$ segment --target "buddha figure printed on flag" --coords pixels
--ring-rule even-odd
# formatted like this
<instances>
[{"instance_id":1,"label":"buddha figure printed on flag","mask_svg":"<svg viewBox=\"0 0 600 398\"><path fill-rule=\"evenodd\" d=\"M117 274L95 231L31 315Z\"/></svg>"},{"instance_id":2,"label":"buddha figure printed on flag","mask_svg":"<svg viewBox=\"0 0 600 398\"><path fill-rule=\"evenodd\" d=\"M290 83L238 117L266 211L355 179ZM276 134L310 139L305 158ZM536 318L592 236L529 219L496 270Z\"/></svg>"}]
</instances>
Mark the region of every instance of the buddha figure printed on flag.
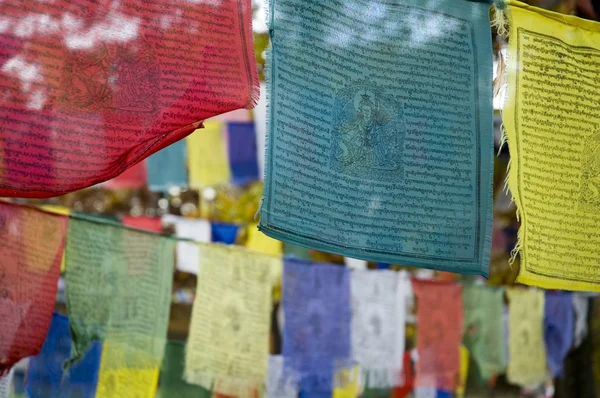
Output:
<instances>
[{"instance_id":1,"label":"buddha figure printed on flag","mask_svg":"<svg viewBox=\"0 0 600 398\"><path fill-rule=\"evenodd\" d=\"M352 177L394 181L402 178L403 172L401 160L405 130L403 116L403 107L393 97L386 95L383 89L372 84L363 82L352 85L341 90L336 96L333 118L334 127L332 144L331 169Z\"/></svg>"}]
</instances>

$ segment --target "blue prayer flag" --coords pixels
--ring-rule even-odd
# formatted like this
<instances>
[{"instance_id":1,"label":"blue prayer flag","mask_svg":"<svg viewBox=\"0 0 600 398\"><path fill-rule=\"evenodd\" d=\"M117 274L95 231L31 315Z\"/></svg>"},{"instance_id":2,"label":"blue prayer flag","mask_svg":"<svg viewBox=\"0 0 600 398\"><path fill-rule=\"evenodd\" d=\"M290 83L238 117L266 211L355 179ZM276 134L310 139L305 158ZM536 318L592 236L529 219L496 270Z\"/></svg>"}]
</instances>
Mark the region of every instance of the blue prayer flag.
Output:
<instances>
[{"instance_id":1,"label":"blue prayer flag","mask_svg":"<svg viewBox=\"0 0 600 398\"><path fill-rule=\"evenodd\" d=\"M180 140L152 155L146 160L147 166L148 184L151 191L156 192L166 192L172 187L176 187L187 188L188 184L188 173L186 163L186 153L185 140Z\"/></svg>"},{"instance_id":2,"label":"blue prayer flag","mask_svg":"<svg viewBox=\"0 0 600 398\"><path fill-rule=\"evenodd\" d=\"M95 342L82 360L69 369L68 373L63 373L63 363L71 356L71 337L68 317L55 313L52 320L47 336L40 353L36 356L31 358L28 371L26 390L29 398L94 398L98 379L102 346L100 342Z\"/></svg>"},{"instance_id":3,"label":"blue prayer flag","mask_svg":"<svg viewBox=\"0 0 600 398\"><path fill-rule=\"evenodd\" d=\"M433 2L418 0L350 0L333 2L320 0L270 0L269 24L272 48L268 55L267 75L269 103L265 187L259 228L266 234L276 239L361 260L414 266L468 274L488 275L492 227L493 134L492 83L492 47L489 23L489 3L464 0L440 0Z\"/></svg>"},{"instance_id":4,"label":"blue prayer flag","mask_svg":"<svg viewBox=\"0 0 600 398\"><path fill-rule=\"evenodd\" d=\"M544 331L544 337L547 354L547 361L548 367L554 377L561 376L563 372L563 367L564 361L573 344L574 334L574 314L572 293L563 292L554 292L546 291L545 298Z\"/></svg>"},{"instance_id":5,"label":"blue prayer flag","mask_svg":"<svg viewBox=\"0 0 600 398\"><path fill-rule=\"evenodd\" d=\"M212 223L212 242L216 243L233 244L235 243L237 237L238 231L240 227L238 225L230 224Z\"/></svg>"},{"instance_id":6,"label":"blue prayer flag","mask_svg":"<svg viewBox=\"0 0 600 398\"><path fill-rule=\"evenodd\" d=\"M255 126L253 122L231 122L227 124L228 140L228 151L230 167L233 184L245 184L259 179L259 175Z\"/></svg>"}]
</instances>

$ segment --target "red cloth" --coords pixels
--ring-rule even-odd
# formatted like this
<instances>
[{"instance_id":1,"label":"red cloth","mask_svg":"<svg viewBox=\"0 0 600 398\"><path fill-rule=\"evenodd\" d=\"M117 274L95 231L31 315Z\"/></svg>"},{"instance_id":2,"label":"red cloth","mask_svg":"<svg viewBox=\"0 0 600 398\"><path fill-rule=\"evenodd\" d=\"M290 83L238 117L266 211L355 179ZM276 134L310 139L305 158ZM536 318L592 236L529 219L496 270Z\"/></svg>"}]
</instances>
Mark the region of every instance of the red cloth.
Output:
<instances>
[{"instance_id":1,"label":"red cloth","mask_svg":"<svg viewBox=\"0 0 600 398\"><path fill-rule=\"evenodd\" d=\"M417 343L418 357L415 386L420 387L434 387L439 390L450 391L455 390L460 371L460 347L462 339L463 321L462 287L457 284L414 280L413 287L417 301Z\"/></svg>"},{"instance_id":2,"label":"red cloth","mask_svg":"<svg viewBox=\"0 0 600 398\"><path fill-rule=\"evenodd\" d=\"M39 353L44 342L51 320L55 304L60 267L65 244L69 217L42 212L36 209L0 202L0 287L0 375L6 372L19 360Z\"/></svg>"},{"instance_id":3,"label":"red cloth","mask_svg":"<svg viewBox=\"0 0 600 398\"><path fill-rule=\"evenodd\" d=\"M49 197L87 187L114 177L142 159L190 134L207 118L241 108L252 108L258 99L259 89L251 25L251 0L188 1L174 0L111 0L76 2L69 0L40 1L11 0L0 2L2 29L0 42L0 196Z\"/></svg>"},{"instance_id":4,"label":"red cloth","mask_svg":"<svg viewBox=\"0 0 600 398\"><path fill-rule=\"evenodd\" d=\"M162 226L161 218L157 218L141 216L141 217L128 216L124 216L122 220L123 224L129 227L148 231L160 233L163 231Z\"/></svg>"},{"instance_id":5,"label":"red cloth","mask_svg":"<svg viewBox=\"0 0 600 398\"><path fill-rule=\"evenodd\" d=\"M409 351L404 353L403 362L403 378L404 382L402 386L394 388L391 398L404 398L408 396L412 392L414 388L414 376L410 352Z\"/></svg>"},{"instance_id":6,"label":"red cloth","mask_svg":"<svg viewBox=\"0 0 600 398\"><path fill-rule=\"evenodd\" d=\"M104 187L108 189L137 189L141 188L145 186L147 182L147 173L146 166L144 161L143 161L131 167L118 176L105 182Z\"/></svg>"}]
</instances>

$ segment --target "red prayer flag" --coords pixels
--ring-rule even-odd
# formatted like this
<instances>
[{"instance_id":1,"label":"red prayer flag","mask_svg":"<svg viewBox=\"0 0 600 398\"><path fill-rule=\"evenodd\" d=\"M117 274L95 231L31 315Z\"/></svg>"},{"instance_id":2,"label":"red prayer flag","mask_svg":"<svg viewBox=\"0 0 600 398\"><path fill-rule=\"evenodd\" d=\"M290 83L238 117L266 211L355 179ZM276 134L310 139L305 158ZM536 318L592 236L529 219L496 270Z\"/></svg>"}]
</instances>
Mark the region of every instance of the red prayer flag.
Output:
<instances>
[{"instance_id":1,"label":"red prayer flag","mask_svg":"<svg viewBox=\"0 0 600 398\"><path fill-rule=\"evenodd\" d=\"M122 220L123 224L129 227L158 233L162 233L162 222L161 218L141 216L140 217L128 216L124 216Z\"/></svg>"},{"instance_id":2,"label":"red prayer flag","mask_svg":"<svg viewBox=\"0 0 600 398\"><path fill-rule=\"evenodd\" d=\"M0 202L0 283L0 375L6 372L21 359L38 354L44 342L50 323L55 304L60 267L67 234L68 217L44 212L37 209Z\"/></svg>"},{"instance_id":3,"label":"red prayer flag","mask_svg":"<svg viewBox=\"0 0 600 398\"><path fill-rule=\"evenodd\" d=\"M147 182L147 169L144 161L132 166L116 177L105 182L104 187L108 189L139 189L145 186Z\"/></svg>"},{"instance_id":4,"label":"red prayer flag","mask_svg":"<svg viewBox=\"0 0 600 398\"><path fill-rule=\"evenodd\" d=\"M0 196L51 197L93 185L114 177L153 153L181 139L200 127L204 119L241 108L251 109L258 100L259 89L251 25L251 0L190 1L170 0L143 1L135 0L108 0L93 2L12 0L0 2L0 95Z\"/></svg>"},{"instance_id":5,"label":"red prayer flag","mask_svg":"<svg viewBox=\"0 0 600 398\"><path fill-rule=\"evenodd\" d=\"M417 301L417 343L418 357L415 386L420 387L432 387L446 391L454 391L460 372L460 347L462 339L463 321L462 287L457 284L414 280L413 287Z\"/></svg>"},{"instance_id":6,"label":"red prayer flag","mask_svg":"<svg viewBox=\"0 0 600 398\"><path fill-rule=\"evenodd\" d=\"M411 355L410 351L404 352L403 363L403 385L398 387L394 388L392 393L391 398L405 398L413 391L414 385L414 378L412 366Z\"/></svg>"}]
</instances>

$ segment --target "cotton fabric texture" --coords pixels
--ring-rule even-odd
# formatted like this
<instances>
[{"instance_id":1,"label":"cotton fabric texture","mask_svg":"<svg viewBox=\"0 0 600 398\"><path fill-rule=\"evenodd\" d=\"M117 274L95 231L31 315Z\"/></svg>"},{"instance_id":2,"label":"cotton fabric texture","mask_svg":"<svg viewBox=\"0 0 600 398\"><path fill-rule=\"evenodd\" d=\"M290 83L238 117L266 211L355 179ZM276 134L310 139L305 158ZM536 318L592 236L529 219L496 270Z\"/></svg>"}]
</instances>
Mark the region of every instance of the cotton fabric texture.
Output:
<instances>
[{"instance_id":1,"label":"cotton fabric texture","mask_svg":"<svg viewBox=\"0 0 600 398\"><path fill-rule=\"evenodd\" d=\"M319 0L272 0L270 4L268 24L273 48L268 54L266 79L269 99L264 199L261 209L260 229L273 238L356 259L429 268L459 273L488 275L492 227L493 124L492 119L492 53L488 1L447 0L425 2L418 0L357 0L326 2Z\"/></svg>"},{"instance_id":2,"label":"cotton fabric texture","mask_svg":"<svg viewBox=\"0 0 600 398\"><path fill-rule=\"evenodd\" d=\"M196 384L221 394L240 398L253 397L256 391L262 390L267 374L269 346L270 320L272 308L272 289L276 277L281 275L282 258L250 252L240 247L230 247L222 245L201 245L198 279L187 348L185 367L185 378L188 383Z\"/></svg>"},{"instance_id":3,"label":"cotton fabric texture","mask_svg":"<svg viewBox=\"0 0 600 398\"><path fill-rule=\"evenodd\" d=\"M227 146L226 137L224 133L224 123L217 121L204 122L204 128L198 130L186 138L186 142L189 170L190 188L197 189L228 183L231 179L231 171L229 167L229 162L227 154Z\"/></svg>"},{"instance_id":4,"label":"cotton fabric texture","mask_svg":"<svg viewBox=\"0 0 600 398\"><path fill-rule=\"evenodd\" d=\"M544 303L544 293L538 290L518 288L511 288L507 290L509 302L509 327L510 331L509 350L509 358L507 376L509 382L522 386L534 386L543 383L546 379L546 356L543 331Z\"/></svg>"},{"instance_id":5,"label":"cotton fabric texture","mask_svg":"<svg viewBox=\"0 0 600 398\"><path fill-rule=\"evenodd\" d=\"M282 299L284 316L282 354L284 358L284 369L290 369L297 375L301 392L311 393L331 391L334 385L334 372L349 361L351 353L350 271L344 267L321 263L314 263L294 258L285 258L284 262L283 291Z\"/></svg>"},{"instance_id":6,"label":"cotton fabric texture","mask_svg":"<svg viewBox=\"0 0 600 398\"><path fill-rule=\"evenodd\" d=\"M600 23L551 12L509 0L507 14L511 32L507 68L508 91L503 117L511 158L508 185L518 209L521 222L518 247L514 251L520 253L520 272L517 282L549 289L592 291L600 291L600 216L600 132L595 104L600 98L600 94L594 85L600 70Z\"/></svg>"},{"instance_id":7,"label":"cotton fabric texture","mask_svg":"<svg viewBox=\"0 0 600 398\"><path fill-rule=\"evenodd\" d=\"M114 384L132 375L132 386L138 375L124 374L142 371L146 373L157 372L161 365L166 341L170 307L175 240L143 231L129 229L113 222L79 216L71 219L68 235L66 254L66 275L67 309L70 316L70 324L73 341L72 354L67 366L80 360L94 341L107 341L103 349L100 380L102 386L105 377L114 380ZM117 389L104 385L108 394ZM99 386L99 394L103 391ZM118 371L119 375L111 374Z\"/></svg>"},{"instance_id":8,"label":"cotton fabric texture","mask_svg":"<svg viewBox=\"0 0 600 398\"><path fill-rule=\"evenodd\" d=\"M415 386L424 387L448 391L454 391L456 387L456 382L460 372L460 350L463 326L463 318L462 287L457 284L413 280L413 287L417 302L417 346L419 358L417 365Z\"/></svg>"},{"instance_id":9,"label":"cotton fabric texture","mask_svg":"<svg viewBox=\"0 0 600 398\"><path fill-rule=\"evenodd\" d=\"M402 274L392 271L360 271L356 270L351 273L352 317L352 346L353 358L360 367L362 376L360 381L368 388L387 388L401 385L401 380L405 340L405 327L407 286L410 282Z\"/></svg>"},{"instance_id":10,"label":"cotton fabric texture","mask_svg":"<svg viewBox=\"0 0 600 398\"><path fill-rule=\"evenodd\" d=\"M14 368L7 372L9 373L2 376L0 376L0 398L10 398L12 387L12 382L14 374Z\"/></svg>"},{"instance_id":11,"label":"cotton fabric texture","mask_svg":"<svg viewBox=\"0 0 600 398\"><path fill-rule=\"evenodd\" d=\"M98 381L100 366L100 359L102 351L102 344L98 342L94 343L81 361L67 372L63 372L63 362L69 358L71 351L71 339L68 317L54 312L52 322L41 351L38 355L31 358L29 364L26 380L27 380L26 388L27 396L31 398L94 398Z\"/></svg>"},{"instance_id":12,"label":"cotton fabric texture","mask_svg":"<svg viewBox=\"0 0 600 398\"><path fill-rule=\"evenodd\" d=\"M290 374L292 372L284 372L284 358L280 355L273 355L269 356L268 374L266 385L266 398L298 398L297 380L294 376Z\"/></svg>"},{"instance_id":13,"label":"cotton fabric texture","mask_svg":"<svg viewBox=\"0 0 600 398\"><path fill-rule=\"evenodd\" d=\"M504 290L487 286L465 285L463 289L464 319L464 334L463 341L473 358L478 368L478 373L484 382L495 376L503 372L506 368L507 362L503 320Z\"/></svg>"},{"instance_id":14,"label":"cotton fabric texture","mask_svg":"<svg viewBox=\"0 0 600 398\"><path fill-rule=\"evenodd\" d=\"M64 216L48 213L37 209L0 202L0 275L0 376L4 375L21 359L38 354L42 348L51 320L56 298L58 281L69 219Z\"/></svg>"},{"instance_id":15,"label":"cotton fabric texture","mask_svg":"<svg viewBox=\"0 0 600 398\"><path fill-rule=\"evenodd\" d=\"M252 108L258 99L259 91L251 25L252 9L250 0L230 0L184 3L173 0L164 0L141 5L137 0L112 1L76 7L68 0L50 2L17 1L2 2L0 13L4 18L0 55L3 60L0 81L4 93L0 102L0 118L3 122L0 152L0 196L49 197L80 189L112 178L148 156L178 141L201 126L201 122L210 117L240 108Z\"/></svg>"}]
</instances>

